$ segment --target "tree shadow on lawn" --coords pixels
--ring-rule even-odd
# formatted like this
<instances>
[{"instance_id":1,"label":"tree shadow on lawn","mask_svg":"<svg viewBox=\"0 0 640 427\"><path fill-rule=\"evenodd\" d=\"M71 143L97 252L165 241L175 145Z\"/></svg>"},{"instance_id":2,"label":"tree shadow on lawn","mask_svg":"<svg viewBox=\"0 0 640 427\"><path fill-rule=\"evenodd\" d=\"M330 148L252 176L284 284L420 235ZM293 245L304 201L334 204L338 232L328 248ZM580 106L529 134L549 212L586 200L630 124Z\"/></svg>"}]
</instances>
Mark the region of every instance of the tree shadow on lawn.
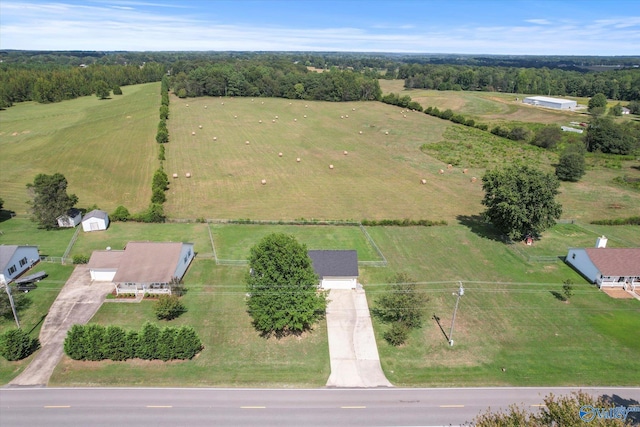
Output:
<instances>
[{"instance_id":1,"label":"tree shadow on lawn","mask_svg":"<svg viewBox=\"0 0 640 427\"><path fill-rule=\"evenodd\" d=\"M562 302L566 302L567 300L567 299L564 295L557 291L550 291L551 294L558 300Z\"/></svg>"},{"instance_id":2,"label":"tree shadow on lawn","mask_svg":"<svg viewBox=\"0 0 640 427\"><path fill-rule=\"evenodd\" d=\"M483 238L495 241L506 243L504 238L493 226L493 225L485 221L481 215L459 215L455 218L460 224L468 228L473 233Z\"/></svg>"},{"instance_id":3,"label":"tree shadow on lawn","mask_svg":"<svg viewBox=\"0 0 640 427\"><path fill-rule=\"evenodd\" d=\"M0 222L3 222L8 220L14 217L15 216L15 212L10 210L0 209Z\"/></svg>"},{"instance_id":4,"label":"tree shadow on lawn","mask_svg":"<svg viewBox=\"0 0 640 427\"><path fill-rule=\"evenodd\" d=\"M608 404L612 406L617 407L622 406L627 408L640 406L640 402L637 400L632 398L626 399L618 395L614 394L612 396L606 395L602 395L601 398ZM640 425L640 411L635 411L633 412L629 412L627 416L627 421L631 421L631 425Z\"/></svg>"}]
</instances>

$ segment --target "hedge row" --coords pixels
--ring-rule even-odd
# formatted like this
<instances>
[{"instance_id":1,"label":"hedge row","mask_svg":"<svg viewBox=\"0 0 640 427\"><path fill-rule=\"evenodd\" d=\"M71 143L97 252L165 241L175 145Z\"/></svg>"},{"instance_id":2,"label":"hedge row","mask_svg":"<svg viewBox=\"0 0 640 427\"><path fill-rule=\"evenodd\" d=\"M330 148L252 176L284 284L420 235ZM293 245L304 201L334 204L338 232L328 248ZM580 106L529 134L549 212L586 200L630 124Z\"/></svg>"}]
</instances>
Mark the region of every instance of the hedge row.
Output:
<instances>
[{"instance_id":1,"label":"hedge row","mask_svg":"<svg viewBox=\"0 0 640 427\"><path fill-rule=\"evenodd\" d=\"M591 224L598 225L640 225L640 216L634 216L626 218L611 219L597 220L591 221Z\"/></svg>"},{"instance_id":2,"label":"hedge row","mask_svg":"<svg viewBox=\"0 0 640 427\"><path fill-rule=\"evenodd\" d=\"M408 219L393 219L371 220L363 219L360 223L364 226L436 226L447 225L447 222L443 220L438 221L434 221L423 219L416 220Z\"/></svg>"},{"instance_id":3,"label":"hedge row","mask_svg":"<svg viewBox=\"0 0 640 427\"><path fill-rule=\"evenodd\" d=\"M20 329L10 329L0 336L0 355L9 361L15 361L23 359L30 355L40 347L39 339L30 337L29 334Z\"/></svg>"},{"instance_id":4,"label":"hedge row","mask_svg":"<svg viewBox=\"0 0 640 427\"><path fill-rule=\"evenodd\" d=\"M154 324L146 322L140 331L126 331L120 327L111 325L107 327L95 324L85 325L74 325L68 332L64 342L64 352L74 360L81 360L98 361L108 359L115 361L122 361L134 358L149 360L159 359L164 361L176 359L192 359L203 347L201 341L192 327L187 326L175 327L169 326L161 328Z\"/></svg>"},{"instance_id":5,"label":"hedge row","mask_svg":"<svg viewBox=\"0 0 640 427\"><path fill-rule=\"evenodd\" d=\"M436 107L428 107L424 110L425 114L437 117L470 127L474 127L484 131L488 130L488 125L484 124L477 123L472 119L466 119L463 115L454 113L451 109L448 109L441 111Z\"/></svg>"}]
</instances>

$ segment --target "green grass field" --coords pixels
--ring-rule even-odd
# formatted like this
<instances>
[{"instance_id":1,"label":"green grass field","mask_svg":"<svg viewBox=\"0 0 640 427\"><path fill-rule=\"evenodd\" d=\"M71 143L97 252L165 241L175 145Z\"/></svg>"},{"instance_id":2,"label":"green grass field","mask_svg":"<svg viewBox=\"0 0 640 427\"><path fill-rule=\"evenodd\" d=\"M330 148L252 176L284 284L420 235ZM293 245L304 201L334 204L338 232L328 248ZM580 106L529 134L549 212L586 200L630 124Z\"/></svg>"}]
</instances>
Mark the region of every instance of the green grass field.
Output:
<instances>
[{"instance_id":1,"label":"green grass field","mask_svg":"<svg viewBox=\"0 0 640 427\"><path fill-rule=\"evenodd\" d=\"M155 135L160 100L159 83L148 84L123 87L123 96L114 96L110 99L100 100L96 97L85 97L53 104L21 103L0 112L0 171L0 186L6 209L22 214L26 213L28 196L25 187L39 173L62 173L69 182L68 191L79 196L79 206L90 206L94 204L110 212L122 203L132 211L140 211L148 205L151 194L151 180L153 172L157 167Z\"/></svg>"}]
</instances>

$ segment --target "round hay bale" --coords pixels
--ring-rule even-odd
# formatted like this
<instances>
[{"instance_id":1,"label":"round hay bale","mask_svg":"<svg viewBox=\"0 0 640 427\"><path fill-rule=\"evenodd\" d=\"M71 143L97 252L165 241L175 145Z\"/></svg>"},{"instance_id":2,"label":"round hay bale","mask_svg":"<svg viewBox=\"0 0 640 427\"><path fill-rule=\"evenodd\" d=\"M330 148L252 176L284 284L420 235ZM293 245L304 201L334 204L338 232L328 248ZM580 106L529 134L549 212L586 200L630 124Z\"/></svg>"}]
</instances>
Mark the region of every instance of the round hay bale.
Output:
<instances>
[{"instance_id":1,"label":"round hay bale","mask_svg":"<svg viewBox=\"0 0 640 427\"><path fill-rule=\"evenodd\" d=\"M245 140L245 144L248 145L251 143L247 140L246 142Z\"/></svg>"},{"instance_id":2,"label":"round hay bale","mask_svg":"<svg viewBox=\"0 0 640 427\"><path fill-rule=\"evenodd\" d=\"M266 179L262 179L261 182L262 185L266 185L267 182Z\"/></svg>"},{"instance_id":3,"label":"round hay bale","mask_svg":"<svg viewBox=\"0 0 640 427\"><path fill-rule=\"evenodd\" d=\"M195 134L195 131L192 131L192 136L195 136L196 132Z\"/></svg>"},{"instance_id":4,"label":"round hay bale","mask_svg":"<svg viewBox=\"0 0 640 427\"><path fill-rule=\"evenodd\" d=\"M452 169L453 165L452 167L452 164L448 164L447 167L447 169Z\"/></svg>"},{"instance_id":5,"label":"round hay bale","mask_svg":"<svg viewBox=\"0 0 640 427\"><path fill-rule=\"evenodd\" d=\"M278 119L279 118L277 114L275 117L275 119Z\"/></svg>"},{"instance_id":6,"label":"round hay bale","mask_svg":"<svg viewBox=\"0 0 640 427\"><path fill-rule=\"evenodd\" d=\"M427 183L427 180L425 179L421 179L421 184L423 184L423 185Z\"/></svg>"},{"instance_id":7,"label":"round hay bale","mask_svg":"<svg viewBox=\"0 0 640 427\"><path fill-rule=\"evenodd\" d=\"M472 183L474 183L478 180L477 179L476 177L472 177L471 180Z\"/></svg>"},{"instance_id":8,"label":"round hay bale","mask_svg":"<svg viewBox=\"0 0 640 427\"><path fill-rule=\"evenodd\" d=\"M173 175L172 175L174 179L177 178L178 178L178 174L177 173L173 173Z\"/></svg>"},{"instance_id":9,"label":"round hay bale","mask_svg":"<svg viewBox=\"0 0 640 427\"><path fill-rule=\"evenodd\" d=\"M333 169L334 167L333 163L332 165L331 163L329 166L329 169Z\"/></svg>"},{"instance_id":10,"label":"round hay bale","mask_svg":"<svg viewBox=\"0 0 640 427\"><path fill-rule=\"evenodd\" d=\"M308 108L308 105L305 105L305 108Z\"/></svg>"},{"instance_id":11,"label":"round hay bale","mask_svg":"<svg viewBox=\"0 0 640 427\"><path fill-rule=\"evenodd\" d=\"M407 114L403 115L404 118L408 117L405 115Z\"/></svg>"},{"instance_id":12,"label":"round hay bale","mask_svg":"<svg viewBox=\"0 0 640 427\"><path fill-rule=\"evenodd\" d=\"M348 155L348 151L344 150L346 151L343 151L344 156L345 155Z\"/></svg>"},{"instance_id":13,"label":"round hay bale","mask_svg":"<svg viewBox=\"0 0 640 427\"><path fill-rule=\"evenodd\" d=\"M389 132L387 131L385 131L385 135L389 135Z\"/></svg>"},{"instance_id":14,"label":"round hay bale","mask_svg":"<svg viewBox=\"0 0 640 427\"><path fill-rule=\"evenodd\" d=\"M294 118L294 122L297 122L297 118Z\"/></svg>"},{"instance_id":15,"label":"round hay bale","mask_svg":"<svg viewBox=\"0 0 640 427\"><path fill-rule=\"evenodd\" d=\"M468 171L469 170L465 168L464 170L463 168L463 172L465 175Z\"/></svg>"},{"instance_id":16,"label":"round hay bale","mask_svg":"<svg viewBox=\"0 0 640 427\"><path fill-rule=\"evenodd\" d=\"M213 140L216 141L217 139L217 137L213 137Z\"/></svg>"},{"instance_id":17,"label":"round hay bale","mask_svg":"<svg viewBox=\"0 0 640 427\"><path fill-rule=\"evenodd\" d=\"M352 111L355 111L357 109L353 108L352 107Z\"/></svg>"},{"instance_id":18,"label":"round hay bale","mask_svg":"<svg viewBox=\"0 0 640 427\"><path fill-rule=\"evenodd\" d=\"M233 117L237 119L238 116L237 115L233 115L235 116Z\"/></svg>"},{"instance_id":19,"label":"round hay bale","mask_svg":"<svg viewBox=\"0 0 640 427\"><path fill-rule=\"evenodd\" d=\"M299 158L300 157L296 158L296 162L300 162L302 160Z\"/></svg>"},{"instance_id":20,"label":"round hay bale","mask_svg":"<svg viewBox=\"0 0 640 427\"><path fill-rule=\"evenodd\" d=\"M349 118L349 116L347 115L345 115L345 118Z\"/></svg>"},{"instance_id":21,"label":"round hay bale","mask_svg":"<svg viewBox=\"0 0 640 427\"><path fill-rule=\"evenodd\" d=\"M272 123L275 123L277 121L274 119L272 119Z\"/></svg>"},{"instance_id":22,"label":"round hay bale","mask_svg":"<svg viewBox=\"0 0 640 427\"><path fill-rule=\"evenodd\" d=\"M205 104L204 108L207 109L208 108Z\"/></svg>"},{"instance_id":23,"label":"round hay bale","mask_svg":"<svg viewBox=\"0 0 640 427\"><path fill-rule=\"evenodd\" d=\"M307 118L307 115L304 115L304 118Z\"/></svg>"},{"instance_id":24,"label":"round hay bale","mask_svg":"<svg viewBox=\"0 0 640 427\"><path fill-rule=\"evenodd\" d=\"M221 105L224 105L224 102L221 102Z\"/></svg>"},{"instance_id":25,"label":"round hay bale","mask_svg":"<svg viewBox=\"0 0 640 427\"><path fill-rule=\"evenodd\" d=\"M264 101L262 101L261 104L264 104Z\"/></svg>"},{"instance_id":26,"label":"round hay bale","mask_svg":"<svg viewBox=\"0 0 640 427\"><path fill-rule=\"evenodd\" d=\"M439 174L444 174L444 170L442 169L440 169L439 172Z\"/></svg>"},{"instance_id":27,"label":"round hay bale","mask_svg":"<svg viewBox=\"0 0 640 427\"><path fill-rule=\"evenodd\" d=\"M202 129L202 125L199 125L199 129Z\"/></svg>"},{"instance_id":28,"label":"round hay bale","mask_svg":"<svg viewBox=\"0 0 640 427\"><path fill-rule=\"evenodd\" d=\"M342 119L344 119L344 116L339 117Z\"/></svg>"},{"instance_id":29,"label":"round hay bale","mask_svg":"<svg viewBox=\"0 0 640 427\"><path fill-rule=\"evenodd\" d=\"M259 123L262 123L262 120L259 120Z\"/></svg>"},{"instance_id":30,"label":"round hay bale","mask_svg":"<svg viewBox=\"0 0 640 427\"><path fill-rule=\"evenodd\" d=\"M186 178L190 178L191 177L191 173L187 172L186 174Z\"/></svg>"},{"instance_id":31,"label":"round hay bale","mask_svg":"<svg viewBox=\"0 0 640 427\"><path fill-rule=\"evenodd\" d=\"M280 151L278 154L279 157L282 157L283 155L282 151L281 153Z\"/></svg>"},{"instance_id":32,"label":"round hay bale","mask_svg":"<svg viewBox=\"0 0 640 427\"><path fill-rule=\"evenodd\" d=\"M251 102L254 102L254 99L252 97Z\"/></svg>"},{"instance_id":33,"label":"round hay bale","mask_svg":"<svg viewBox=\"0 0 640 427\"><path fill-rule=\"evenodd\" d=\"M364 133L361 131L359 131L359 134L361 135Z\"/></svg>"},{"instance_id":34,"label":"round hay bale","mask_svg":"<svg viewBox=\"0 0 640 427\"><path fill-rule=\"evenodd\" d=\"M186 104L186 107L189 107L189 104Z\"/></svg>"},{"instance_id":35,"label":"round hay bale","mask_svg":"<svg viewBox=\"0 0 640 427\"><path fill-rule=\"evenodd\" d=\"M289 101L289 105L292 105L291 101L290 103Z\"/></svg>"}]
</instances>

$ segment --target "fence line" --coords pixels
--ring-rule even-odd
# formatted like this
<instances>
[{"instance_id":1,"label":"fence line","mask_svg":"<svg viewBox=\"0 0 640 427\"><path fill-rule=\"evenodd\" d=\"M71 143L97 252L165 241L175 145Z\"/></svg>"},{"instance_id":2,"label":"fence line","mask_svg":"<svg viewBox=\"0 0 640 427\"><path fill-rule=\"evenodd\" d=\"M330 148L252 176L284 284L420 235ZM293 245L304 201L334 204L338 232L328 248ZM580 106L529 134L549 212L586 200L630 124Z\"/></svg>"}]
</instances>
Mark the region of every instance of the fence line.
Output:
<instances>
[{"instance_id":1,"label":"fence line","mask_svg":"<svg viewBox=\"0 0 640 427\"><path fill-rule=\"evenodd\" d=\"M213 238L210 227L207 224L207 229L208 231L211 244L213 252L213 258L215 259L216 265L219 265L216 251Z\"/></svg>"},{"instance_id":2,"label":"fence line","mask_svg":"<svg viewBox=\"0 0 640 427\"><path fill-rule=\"evenodd\" d=\"M64 253L62 258L65 259L67 258L70 252L78 237L81 226L76 226L76 229Z\"/></svg>"},{"instance_id":3,"label":"fence line","mask_svg":"<svg viewBox=\"0 0 640 427\"><path fill-rule=\"evenodd\" d=\"M374 266L381 266L386 267L388 263L386 258L375 242L371 237L362 224L359 224L360 229L365 236L374 248L378 254L382 259L382 261L372 261L374 262L381 263L381 265L371 265Z\"/></svg>"}]
</instances>

